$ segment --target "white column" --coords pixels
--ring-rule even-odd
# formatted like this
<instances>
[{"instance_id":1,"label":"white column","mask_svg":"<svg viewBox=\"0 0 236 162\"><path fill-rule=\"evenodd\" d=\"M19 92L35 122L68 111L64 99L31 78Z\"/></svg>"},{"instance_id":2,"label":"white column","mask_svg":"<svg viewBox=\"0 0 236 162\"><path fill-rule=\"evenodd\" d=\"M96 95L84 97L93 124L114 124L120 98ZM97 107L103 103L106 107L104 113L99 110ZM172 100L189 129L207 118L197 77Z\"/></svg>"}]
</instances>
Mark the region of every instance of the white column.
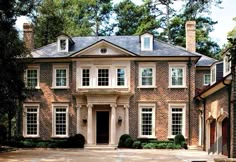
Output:
<instances>
[{"instance_id":1,"label":"white column","mask_svg":"<svg viewBox=\"0 0 236 162\"><path fill-rule=\"evenodd\" d=\"M78 105L76 106L77 110L77 130L76 131L78 135L80 132L80 121L81 117L80 119L80 113L81 105Z\"/></svg>"},{"instance_id":2,"label":"white column","mask_svg":"<svg viewBox=\"0 0 236 162\"><path fill-rule=\"evenodd\" d=\"M125 111L125 133L128 134L129 134L129 105L124 105Z\"/></svg>"},{"instance_id":3,"label":"white column","mask_svg":"<svg viewBox=\"0 0 236 162\"><path fill-rule=\"evenodd\" d=\"M116 105L114 104L109 105L111 106L111 138L110 143L111 145L115 145L116 143Z\"/></svg>"},{"instance_id":4,"label":"white column","mask_svg":"<svg viewBox=\"0 0 236 162\"><path fill-rule=\"evenodd\" d=\"M92 144L93 143L92 134L93 133L92 130L92 109L93 105L92 104L88 104L87 106L88 110L87 125L87 144Z\"/></svg>"}]
</instances>

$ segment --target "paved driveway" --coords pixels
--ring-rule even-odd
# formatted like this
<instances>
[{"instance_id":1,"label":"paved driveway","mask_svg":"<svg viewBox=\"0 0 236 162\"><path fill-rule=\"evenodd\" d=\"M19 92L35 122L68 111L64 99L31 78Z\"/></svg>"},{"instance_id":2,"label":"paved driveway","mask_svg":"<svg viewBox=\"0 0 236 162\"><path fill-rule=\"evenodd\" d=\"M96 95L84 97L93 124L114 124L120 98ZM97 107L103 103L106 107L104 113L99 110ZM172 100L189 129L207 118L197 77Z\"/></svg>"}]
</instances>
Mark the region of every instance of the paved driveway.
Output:
<instances>
[{"instance_id":1,"label":"paved driveway","mask_svg":"<svg viewBox=\"0 0 236 162\"><path fill-rule=\"evenodd\" d=\"M34 150L26 149L18 149L20 150L10 152L0 153L0 161L7 162L131 162L135 161L140 162L183 162L200 161L204 161L213 162L215 158L220 158L225 157L219 155L215 156L209 155L208 156L206 152L193 150L131 150L127 149L109 150L94 150L72 149L32 149Z\"/></svg>"}]
</instances>

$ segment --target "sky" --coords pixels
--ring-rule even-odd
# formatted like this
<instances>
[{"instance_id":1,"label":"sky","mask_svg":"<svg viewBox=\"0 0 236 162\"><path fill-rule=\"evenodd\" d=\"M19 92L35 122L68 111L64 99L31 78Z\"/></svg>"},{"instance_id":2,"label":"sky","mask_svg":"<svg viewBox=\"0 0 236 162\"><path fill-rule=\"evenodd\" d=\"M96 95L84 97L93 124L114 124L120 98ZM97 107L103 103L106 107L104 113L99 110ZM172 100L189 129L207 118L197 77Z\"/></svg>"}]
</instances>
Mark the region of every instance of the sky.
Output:
<instances>
[{"instance_id":1,"label":"sky","mask_svg":"<svg viewBox=\"0 0 236 162\"><path fill-rule=\"evenodd\" d=\"M233 17L236 17L236 0L223 0L222 4L219 6L222 8L214 7L213 5L212 9L212 13L209 15L208 16L212 18L213 21L217 21L218 22L214 27L215 30L211 33L210 32L210 37L215 41L221 46L227 42L227 33L231 30L232 30L235 25L236 27L236 21L233 21ZM20 31L22 31L22 27L24 22L29 22L30 20L25 17L21 17L17 19L16 26L19 30ZM175 2L175 6L177 10L181 8L182 3L180 2L183 0L178 0ZM131 0L135 3L138 4L142 4L142 0ZM113 2L114 4L119 2L122 0L113 0Z\"/></svg>"}]
</instances>

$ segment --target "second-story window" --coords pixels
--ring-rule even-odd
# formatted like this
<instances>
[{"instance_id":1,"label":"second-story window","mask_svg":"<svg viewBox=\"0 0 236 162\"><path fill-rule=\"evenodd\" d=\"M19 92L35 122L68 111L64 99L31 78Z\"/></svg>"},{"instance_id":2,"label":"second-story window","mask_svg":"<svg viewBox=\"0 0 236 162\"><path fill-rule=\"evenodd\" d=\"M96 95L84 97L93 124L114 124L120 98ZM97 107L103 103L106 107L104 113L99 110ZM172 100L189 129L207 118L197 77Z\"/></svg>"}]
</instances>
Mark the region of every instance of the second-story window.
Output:
<instances>
[{"instance_id":1,"label":"second-story window","mask_svg":"<svg viewBox=\"0 0 236 162\"><path fill-rule=\"evenodd\" d=\"M210 74L204 74L204 85L209 85L210 83Z\"/></svg>"},{"instance_id":2,"label":"second-story window","mask_svg":"<svg viewBox=\"0 0 236 162\"><path fill-rule=\"evenodd\" d=\"M25 81L26 87L33 88L38 88L39 86L39 67L37 66L31 66L33 67L28 67L26 70L26 72L25 77L26 75Z\"/></svg>"},{"instance_id":3,"label":"second-story window","mask_svg":"<svg viewBox=\"0 0 236 162\"><path fill-rule=\"evenodd\" d=\"M98 69L98 86L109 86L109 69Z\"/></svg>"},{"instance_id":4,"label":"second-story window","mask_svg":"<svg viewBox=\"0 0 236 162\"><path fill-rule=\"evenodd\" d=\"M231 71L231 61L229 60L229 56L225 55L224 58L224 76L228 75Z\"/></svg>"},{"instance_id":5,"label":"second-story window","mask_svg":"<svg viewBox=\"0 0 236 162\"><path fill-rule=\"evenodd\" d=\"M151 68L143 68L141 69L141 73L142 77L141 75L142 84L141 82L142 86L150 85L149 86L153 85L152 81L153 75L153 69Z\"/></svg>"},{"instance_id":6,"label":"second-story window","mask_svg":"<svg viewBox=\"0 0 236 162\"><path fill-rule=\"evenodd\" d=\"M90 69L83 69L82 72L82 86L90 86Z\"/></svg>"},{"instance_id":7,"label":"second-story window","mask_svg":"<svg viewBox=\"0 0 236 162\"><path fill-rule=\"evenodd\" d=\"M67 65L54 65L53 68L54 69L53 72L54 72L53 77L53 88L68 88L69 86L69 66Z\"/></svg>"},{"instance_id":8,"label":"second-story window","mask_svg":"<svg viewBox=\"0 0 236 162\"><path fill-rule=\"evenodd\" d=\"M184 65L180 65L170 64L169 69L169 76L170 74L169 81L169 87L174 88L181 88L185 87L186 83L186 66Z\"/></svg>"},{"instance_id":9,"label":"second-story window","mask_svg":"<svg viewBox=\"0 0 236 162\"><path fill-rule=\"evenodd\" d=\"M211 69L211 84L215 83L216 81L216 66L213 66Z\"/></svg>"},{"instance_id":10,"label":"second-story window","mask_svg":"<svg viewBox=\"0 0 236 162\"><path fill-rule=\"evenodd\" d=\"M155 75L156 77L155 72L155 63L140 63L139 66L139 87L142 88L147 88L154 87L155 85Z\"/></svg>"},{"instance_id":11,"label":"second-story window","mask_svg":"<svg viewBox=\"0 0 236 162\"><path fill-rule=\"evenodd\" d=\"M117 71L117 86L125 86L125 69L123 68L118 68Z\"/></svg>"}]
</instances>

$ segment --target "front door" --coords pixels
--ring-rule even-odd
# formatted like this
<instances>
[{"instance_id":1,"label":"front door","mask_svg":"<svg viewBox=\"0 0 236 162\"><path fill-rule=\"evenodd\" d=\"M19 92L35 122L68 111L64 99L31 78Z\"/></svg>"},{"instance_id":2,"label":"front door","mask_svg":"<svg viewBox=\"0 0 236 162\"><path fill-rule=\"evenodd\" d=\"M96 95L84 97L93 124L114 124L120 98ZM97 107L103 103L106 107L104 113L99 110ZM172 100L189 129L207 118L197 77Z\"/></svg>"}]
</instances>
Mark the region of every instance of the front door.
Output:
<instances>
[{"instance_id":1,"label":"front door","mask_svg":"<svg viewBox=\"0 0 236 162\"><path fill-rule=\"evenodd\" d=\"M97 119L96 132L96 138L97 144L108 144L109 142L109 112L107 111L97 111L96 115Z\"/></svg>"},{"instance_id":2,"label":"front door","mask_svg":"<svg viewBox=\"0 0 236 162\"><path fill-rule=\"evenodd\" d=\"M229 122L228 118L225 118L222 123L222 151L223 155L228 156L228 120Z\"/></svg>"}]
</instances>

